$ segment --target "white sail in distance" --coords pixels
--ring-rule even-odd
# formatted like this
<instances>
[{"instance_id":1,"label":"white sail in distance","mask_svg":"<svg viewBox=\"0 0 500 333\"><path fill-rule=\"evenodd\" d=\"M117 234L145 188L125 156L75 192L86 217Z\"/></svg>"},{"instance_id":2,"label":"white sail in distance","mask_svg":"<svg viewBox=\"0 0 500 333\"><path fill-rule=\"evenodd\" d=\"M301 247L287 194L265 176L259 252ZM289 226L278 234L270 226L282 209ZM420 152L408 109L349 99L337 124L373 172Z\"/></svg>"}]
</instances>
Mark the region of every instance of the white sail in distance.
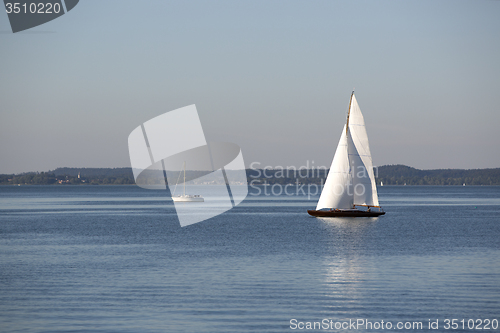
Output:
<instances>
[{"instance_id":1,"label":"white sail in distance","mask_svg":"<svg viewBox=\"0 0 500 333\"><path fill-rule=\"evenodd\" d=\"M344 127L332 163L329 173L316 208L317 211L324 208L347 209L351 209L355 205L379 206L372 161L364 119L354 94L352 94L349 110L347 123Z\"/></svg>"}]
</instances>

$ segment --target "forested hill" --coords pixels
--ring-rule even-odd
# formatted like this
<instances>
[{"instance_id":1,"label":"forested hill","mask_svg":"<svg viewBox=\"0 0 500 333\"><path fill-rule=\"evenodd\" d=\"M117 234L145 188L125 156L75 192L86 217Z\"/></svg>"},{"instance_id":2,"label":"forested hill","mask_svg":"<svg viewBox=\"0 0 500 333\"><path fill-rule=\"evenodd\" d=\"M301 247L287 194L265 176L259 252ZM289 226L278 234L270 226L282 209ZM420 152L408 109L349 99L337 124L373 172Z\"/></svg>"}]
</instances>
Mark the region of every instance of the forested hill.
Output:
<instances>
[{"instance_id":1,"label":"forested hill","mask_svg":"<svg viewBox=\"0 0 500 333\"><path fill-rule=\"evenodd\" d=\"M65 167L46 172L31 172L14 175L0 175L0 185L16 184L29 185L52 185L50 184L73 185L87 184L96 185L118 185L135 184L131 168L69 168Z\"/></svg>"},{"instance_id":2,"label":"forested hill","mask_svg":"<svg viewBox=\"0 0 500 333\"><path fill-rule=\"evenodd\" d=\"M77 177L79 173L87 177L95 177L99 178L112 177L120 177L133 178L132 169L128 167L118 168L71 168L66 167L62 168L58 168L50 172L55 174L55 176L68 176Z\"/></svg>"},{"instance_id":3,"label":"forested hill","mask_svg":"<svg viewBox=\"0 0 500 333\"><path fill-rule=\"evenodd\" d=\"M488 169L446 169L422 170L402 165L387 165L375 168L378 185L381 181L385 185L464 185L500 185L500 168Z\"/></svg>"},{"instance_id":4,"label":"forested hill","mask_svg":"<svg viewBox=\"0 0 500 333\"><path fill-rule=\"evenodd\" d=\"M378 186L382 182L386 185L500 185L500 168L490 169L448 169L422 170L402 165L386 165L374 169ZM118 185L135 184L131 168L58 168L52 171L44 172L34 172L18 174L8 174L0 175L0 185L15 185L20 184L43 185L58 184L63 185L70 184ZM281 170L247 169L248 182L254 185L263 184L323 184L326 176L325 170ZM221 181L215 178L213 183L217 184ZM187 170L187 174L197 172Z\"/></svg>"},{"instance_id":5,"label":"forested hill","mask_svg":"<svg viewBox=\"0 0 500 333\"><path fill-rule=\"evenodd\" d=\"M500 168L490 169L448 169L422 170L402 165L387 165L379 167L375 167L374 172L378 186L381 182L385 185L462 185L500 185ZM310 177L305 178L300 176L299 170L297 171L294 178L294 172L289 172L281 170L266 170L265 174L262 170L247 170L248 181L257 184L265 183L270 184L278 183L283 184L294 184L298 181L302 184L307 184L312 183L319 184L324 183L325 175L324 170L302 170L302 175L308 174Z\"/></svg>"}]
</instances>

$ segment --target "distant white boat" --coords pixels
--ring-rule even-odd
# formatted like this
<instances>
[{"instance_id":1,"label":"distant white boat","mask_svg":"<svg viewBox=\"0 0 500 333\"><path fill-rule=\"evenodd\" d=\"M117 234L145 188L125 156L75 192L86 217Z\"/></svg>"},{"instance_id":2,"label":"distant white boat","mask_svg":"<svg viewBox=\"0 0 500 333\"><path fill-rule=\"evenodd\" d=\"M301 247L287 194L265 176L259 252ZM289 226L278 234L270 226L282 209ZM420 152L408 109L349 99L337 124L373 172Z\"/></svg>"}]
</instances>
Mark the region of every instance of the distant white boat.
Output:
<instances>
[{"instance_id":1,"label":"distant white boat","mask_svg":"<svg viewBox=\"0 0 500 333\"><path fill-rule=\"evenodd\" d=\"M172 196L172 200L175 202L204 202L204 198L202 196L198 195L187 195L186 192L186 185L185 187L186 181L186 173L185 175L186 169L186 164L185 161L183 166L184 172L184 179L183 194L181 195L176 196ZM177 183L176 185L175 189L177 187ZM175 194L175 190L174 188L174 192Z\"/></svg>"},{"instance_id":2,"label":"distant white boat","mask_svg":"<svg viewBox=\"0 0 500 333\"><path fill-rule=\"evenodd\" d=\"M202 196L198 195L181 195L177 196L173 196L172 199L175 202L204 202L204 198Z\"/></svg>"},{"instance_id":3,"label":"distant white boat","mask_svg":"<svg viewBox=\"0 0 500 333\"><path fill-rule=\"evenodd\" d=\"M384 186L382 180L380 183L380 186Z\"/></svg>"}]
</instances>

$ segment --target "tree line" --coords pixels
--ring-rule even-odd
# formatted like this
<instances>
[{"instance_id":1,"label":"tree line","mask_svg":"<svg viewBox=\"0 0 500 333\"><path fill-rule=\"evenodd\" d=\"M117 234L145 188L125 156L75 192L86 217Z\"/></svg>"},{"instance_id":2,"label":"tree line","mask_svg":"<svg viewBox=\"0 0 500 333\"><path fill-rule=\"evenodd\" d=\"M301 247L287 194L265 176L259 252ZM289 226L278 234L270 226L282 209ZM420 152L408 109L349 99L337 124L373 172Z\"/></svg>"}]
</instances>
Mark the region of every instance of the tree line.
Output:
<instances>
[{"instance_id":1,"label":"tree line","mask_svg":"<svg viewBox=\"0 0 500 333\"><path fill-rule=\"evenodd\" d=\"M402 165L386 165L374 169L377 184L394 185L500 185L500 168L488 169L448 169L422 170ZM58 168L52 171L44 172L32 172L17 174L0 174L0 185L125 185L131 185L136 183L131 168ZM283 185L290 184L324 184L328 170L309 169L299 170L277 170L247 169L247 181L255 185L264 184L279 184ZM195 175L197 171L186 171Z\"/></svg>"},{"instance_id":2,"label":"tree line","mask_svg":"<svg viewBox=\"0 0 500 333\"><path fill-rule=\"evenodd\" d=\"M500 185L500 168L484 169L448 169L422 170L402 165L389 165L387 166L382 166L376 169L377 173L377 181L380 186L380 181L385 185L464 185Z\"/></svg>"},{"instance_id":3,"label":"tree line","mask_svg":"<svg viewBox=\"0 0 500 333\"><path fill-rule=\"evenodd\" d=\"M131 168L59 168L52 171L44 172L30 172L18 174L0 174L0 185L120 185L135 184Z\"/></svg>"}]
</instances>

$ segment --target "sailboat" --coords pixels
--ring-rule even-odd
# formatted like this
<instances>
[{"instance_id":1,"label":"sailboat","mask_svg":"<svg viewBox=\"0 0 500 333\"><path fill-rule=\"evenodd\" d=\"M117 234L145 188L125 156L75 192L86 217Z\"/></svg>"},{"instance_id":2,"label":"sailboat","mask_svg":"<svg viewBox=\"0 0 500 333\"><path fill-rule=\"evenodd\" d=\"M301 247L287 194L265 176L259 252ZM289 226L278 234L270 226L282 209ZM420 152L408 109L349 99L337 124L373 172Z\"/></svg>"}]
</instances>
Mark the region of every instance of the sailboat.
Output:
<instances>
[{"instance_id":1,"label":"sailboat","mask_svg":"<svg viewBox=\"0 0 500 333\"><path fill-rule=\"evenodd\" d=\"M372 161L364 119L353 91L351 95L346 123L344 127L324 186L315 210L308 210L309 214L316 217L373 217L385 214L379 204ZM361 209L358 207L366 207Z\"/></svg>"},{"instance_id":2,"label":"sailboat","mask_svg":"<svg viewBox=\"0 0 500 333\"><path fill-rule=\"evenodd\" d=\"M184 195L172 196L172 200L175 202L204 202L204 198L202 196L198 195L186 195L186 164L184 161L183 167L184 173L183 194ZM174 194L177 186L177 183L176 186L174 190ZM179 177L180 179L180 175L179 173Z\"/></svg>"}]
</instances>

